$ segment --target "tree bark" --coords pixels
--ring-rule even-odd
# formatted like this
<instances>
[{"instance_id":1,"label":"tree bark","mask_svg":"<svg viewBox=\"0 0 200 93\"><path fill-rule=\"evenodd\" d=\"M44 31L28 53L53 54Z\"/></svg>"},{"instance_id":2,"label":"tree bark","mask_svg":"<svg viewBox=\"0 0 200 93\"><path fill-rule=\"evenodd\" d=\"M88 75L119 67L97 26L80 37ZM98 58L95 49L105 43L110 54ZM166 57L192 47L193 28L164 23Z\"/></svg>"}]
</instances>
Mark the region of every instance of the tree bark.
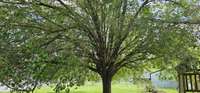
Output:
<instances>
[{"instance_id":1,"label":"tree bark","mask_svg":"<svg viewBox=\"0 0 200 93\"><path fill-rule=\"evenodd\" d=\"M111 88L112 76L108 74L104 74L103 76L102 74L102 81L103 89L103 93L111 93Z\"/></svg>"}]
</instances>

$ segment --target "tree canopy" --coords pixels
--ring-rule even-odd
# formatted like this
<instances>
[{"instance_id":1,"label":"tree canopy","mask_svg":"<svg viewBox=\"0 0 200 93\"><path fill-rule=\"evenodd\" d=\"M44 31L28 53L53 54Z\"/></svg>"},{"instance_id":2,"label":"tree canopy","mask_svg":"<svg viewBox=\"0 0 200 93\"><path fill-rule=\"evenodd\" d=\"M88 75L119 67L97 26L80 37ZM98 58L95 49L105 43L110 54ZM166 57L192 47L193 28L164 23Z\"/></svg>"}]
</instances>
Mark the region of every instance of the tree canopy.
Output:
<instances>
[{"instance_id":1,"label":"tree canopy","mask_svg":"<svg viewBox=\"0 0 200 93\"><path fill-rule=\"evenodd\" d=\"M47 66L48 72L56 76L67 76L73 74L72 76L66 77L70 82L76 77L84 77L84 74L79 73L79 71L87 71L87 68L94 72L98 73L103 82L103 93L111 93L111 81L113 76L123 68L129 68L135 71L139 68L142 73L144 69L153 67L164 68L178 63L174 60L183 59L183 55L189 53L190 49L197 47L197 38L194 34L199 23L195 16L197 12L188 14L188 12L196 8L189 8L198 1L190 2L186 0L181 0L176 2L171 0L92 0L16 0L1 0L0 7L0 21L2 36L7 36L6 38L0 40L3 60L6 64L11 62L15 68L17 66L12 62L22 64L25 68L22 68L22 72L26 73L26 67L33 73L27 72L34 76L36 72L38 76L42 69L42 68ZM39 67L38 72L34 66ZM11 69L15 71L21 71L16 69ZM31 64L31 67L30 67L26 64ZM13 66L4 66L8 68ZM45 76L40 77L45 79ZM3 72L9 70L2 70Z\"/></svg>"}]
</instances>

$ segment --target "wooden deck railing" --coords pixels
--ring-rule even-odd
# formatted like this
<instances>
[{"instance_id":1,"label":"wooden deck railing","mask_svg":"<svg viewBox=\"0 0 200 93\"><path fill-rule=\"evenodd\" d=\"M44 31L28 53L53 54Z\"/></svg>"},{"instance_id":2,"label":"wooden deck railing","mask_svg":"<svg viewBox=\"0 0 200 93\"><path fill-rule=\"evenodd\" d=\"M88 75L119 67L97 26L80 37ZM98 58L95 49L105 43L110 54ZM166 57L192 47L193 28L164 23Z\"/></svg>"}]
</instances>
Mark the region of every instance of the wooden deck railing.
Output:
<instances>
[{"instance_id":1,"label":"wooden deck railing","mask_svg":"<svg viewBox=\"0 0 200 93\"><path fill-rule=\"evenodd\" d=\"M193 73L189 72L187 73L183 73L179 74L179 93L182 93L193 92L191 93L196 92L200 93L200 73L199 72L197 73L198 72Z\"/></svg>"}]
</instances>

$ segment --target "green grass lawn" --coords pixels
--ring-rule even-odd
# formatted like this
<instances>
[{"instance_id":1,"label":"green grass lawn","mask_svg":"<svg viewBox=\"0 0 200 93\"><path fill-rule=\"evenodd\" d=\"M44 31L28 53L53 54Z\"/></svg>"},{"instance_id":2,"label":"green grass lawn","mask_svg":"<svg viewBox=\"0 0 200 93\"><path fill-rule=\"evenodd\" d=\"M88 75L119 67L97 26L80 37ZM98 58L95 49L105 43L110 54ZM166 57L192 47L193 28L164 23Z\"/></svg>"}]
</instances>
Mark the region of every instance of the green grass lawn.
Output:
<instances>
[{"instance_id":1,"label":"green grass lawn","mask_svg":"<svg viewBox=\"0 0 200 93\"><path fill-rule=\"evenodd\" d=\"M127 84L113 84L112 87L112 93L144 93L144 88L142 88L138 86ZM96 83L94 84L93 84L82 86L77 89L72 89L70 93L102 93L102 89L101 84ZM39 89L38 89L34 92L37 93L54 93L52 88L48 87L44 87ZM179 93L174 89L158 89L165 92L163 93ZM0 92L1 93L9 93L7 92Z\"/></svg>"},{"instance_id":2,"label":"green grass lawn","mask_svg":"<svg viewBox=\"0 0 200 93\"><path fill-rule=\"evenodd\" d=\"M139 86L128 84L113 84L112 87L112 93L144 93L144 88L139 87ZM87 84L84 86L79 87L78 89L73 89L72 88L71 93L102 93L102 89L101 84L97 83L93 84ZM36 90L36 92L34 93L53 93L53 90L49 88L43 88ZM166 93L179 93L174 89L158 89L165 92Z\"/></svg>"}]
</instances>

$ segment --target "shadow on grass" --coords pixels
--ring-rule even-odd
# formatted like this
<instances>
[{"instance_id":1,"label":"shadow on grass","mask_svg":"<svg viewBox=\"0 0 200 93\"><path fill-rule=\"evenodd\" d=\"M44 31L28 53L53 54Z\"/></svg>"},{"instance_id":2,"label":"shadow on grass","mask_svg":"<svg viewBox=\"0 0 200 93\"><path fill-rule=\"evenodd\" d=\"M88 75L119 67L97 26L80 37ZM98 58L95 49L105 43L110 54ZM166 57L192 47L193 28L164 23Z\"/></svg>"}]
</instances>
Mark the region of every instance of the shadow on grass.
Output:
<instances>
[{"instance_id":1,"label":"shadow on grass","mask_svg":"<svg viewBox=\"0 0 200 93\"><path fill-rule=\"evenodd\" d=\"M70 91L72 92L68 92L71 93L88 93L84 91ZM56 93L54 92L47 92L50 93ZM67 93L65 92L60 92L63 93Z\"/></svg>"}]
</instances>

